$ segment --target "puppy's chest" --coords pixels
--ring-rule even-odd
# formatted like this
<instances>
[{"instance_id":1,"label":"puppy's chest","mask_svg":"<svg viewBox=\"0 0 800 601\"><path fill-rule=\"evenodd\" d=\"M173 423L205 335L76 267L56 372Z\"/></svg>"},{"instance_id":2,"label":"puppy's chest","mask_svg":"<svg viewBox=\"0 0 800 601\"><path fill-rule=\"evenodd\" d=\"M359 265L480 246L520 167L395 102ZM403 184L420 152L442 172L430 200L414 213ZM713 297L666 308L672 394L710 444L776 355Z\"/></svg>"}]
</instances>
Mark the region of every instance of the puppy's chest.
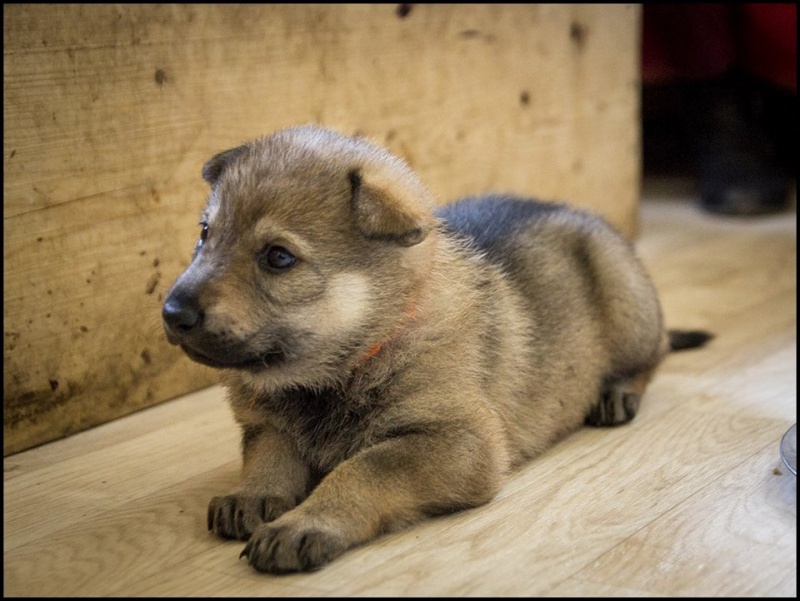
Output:
<instances>
[{"instance_id":1,"label":"puppy's chest","mask_svg":"<svg viewBox=\"0 0 800 601\"><path fill-rule=\"evenodd\" d=\"M356 452L364 445L376 410L375 403L377 396L370 392L354 394L333 388L318 390L293 389L274 396L266 402L265 407L276 421L278 426L293 438L303 458L310 464L326 472Z\"/></svg>"}]
</instances>

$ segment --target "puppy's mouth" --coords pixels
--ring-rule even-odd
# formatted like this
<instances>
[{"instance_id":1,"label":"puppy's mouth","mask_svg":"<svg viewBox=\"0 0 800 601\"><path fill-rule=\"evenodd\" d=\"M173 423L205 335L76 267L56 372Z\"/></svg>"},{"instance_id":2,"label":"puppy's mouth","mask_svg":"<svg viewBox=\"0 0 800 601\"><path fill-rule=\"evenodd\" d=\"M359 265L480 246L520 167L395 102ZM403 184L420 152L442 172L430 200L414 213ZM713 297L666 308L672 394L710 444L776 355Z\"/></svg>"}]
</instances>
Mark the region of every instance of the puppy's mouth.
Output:
<instances>
[{"instance_id":1,"label":"puppy's mouth","mask_svg":"<svg viewBox=\"0 0 800 601\"><path fill-rule=\"evenodd\" d=\"M256 356L242 359L222 357L212 357L202 353L184 344L180 344L180 347L189 358L196 362L213 368L245 370L251 372L255 372L270 368L283 363L286 359L286 355L281 350L275 349Z\"/></svg>"},{"instance_id":2,"label":"puppy's mouth","mask_svg":"<svg viewBox=\"0 0 800 601\"><path fill-rule=\"evenodd\" d=\"M294 348L291 336L283 331L276 330L270 333L256 332L247 339L241 340L205 332L196 328L187 332L165 323L166 340L172 345L179 346L190 359L196 362L213 368L222 369L245 370L251 372L257 372L278 367L291 359L292 353L285 350Z\"/></svg>"}]
</instances>

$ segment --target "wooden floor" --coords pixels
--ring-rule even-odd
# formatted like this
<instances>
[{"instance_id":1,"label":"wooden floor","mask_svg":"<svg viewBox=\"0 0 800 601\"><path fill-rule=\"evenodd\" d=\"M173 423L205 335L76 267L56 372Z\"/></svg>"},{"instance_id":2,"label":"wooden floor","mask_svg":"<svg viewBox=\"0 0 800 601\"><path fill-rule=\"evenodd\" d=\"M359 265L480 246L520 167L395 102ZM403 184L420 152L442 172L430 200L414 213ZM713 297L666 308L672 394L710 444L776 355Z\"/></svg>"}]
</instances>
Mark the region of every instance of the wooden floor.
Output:
<instances>
[{"instance_id":1,"label":"wooden floor","mask_svg":"<svg viewBox=\"0 0 800 601\"><path fill-rule=\"evenodd\" d=\"M219 387L202 391L70 438L4 459L4 595L9 596L688 596L796 596L796 478L780 461L779 442L796 418L796 213L753 219L720 218L699 213L683 189L650 188L643 206L642 234L638 246L661 292L669 326L710 328L718 335L707 349L671 355L652 384L639 415L631 424L614 430L583 429L518 472L490 505L432 521L357 549L316 573L276 577L257 573L237 557L244 544L216 540L205 530L208 499L236 484L238 469L238 433Z\"/></svg>"}]
</instances>

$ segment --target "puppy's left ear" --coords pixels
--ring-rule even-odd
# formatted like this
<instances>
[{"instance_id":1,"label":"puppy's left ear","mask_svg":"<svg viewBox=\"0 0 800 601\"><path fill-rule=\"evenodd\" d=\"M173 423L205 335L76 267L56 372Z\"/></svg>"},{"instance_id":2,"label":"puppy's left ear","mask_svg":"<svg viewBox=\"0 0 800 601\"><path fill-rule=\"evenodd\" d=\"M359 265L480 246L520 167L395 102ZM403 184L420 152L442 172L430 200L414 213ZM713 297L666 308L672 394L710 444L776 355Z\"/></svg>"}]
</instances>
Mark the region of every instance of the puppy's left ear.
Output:
<instances>
[{"instance_id":1,"label":"puppy's left ear","mask_svg":"<svg viewBox=\"0 0 800 601\"><path fill-rule=\"evenodd\" d=\"M205 163L202 169L202 177L208 183L213 186L217 181L224 170L231 161L245 152L247 148L245 144L219 153L215 155Z\"/></svg>"},{"instance_id":2,"label":"puppy's left ear","mask_svg":"<svg viewBox=\"0 0 800 601\"><path fill-rule=\"evenodd\" d=\"M359 170L352 170L349 175L352 193L352 208L357 226L367 238L392 241L403 246L414 246L426 238L433 224L433 217L419 198L414 200L413 194L424 194L423 190L417 190L415 186L403 186L402 183L373 181L364 177Z\"/></svg>"}]
</instances>

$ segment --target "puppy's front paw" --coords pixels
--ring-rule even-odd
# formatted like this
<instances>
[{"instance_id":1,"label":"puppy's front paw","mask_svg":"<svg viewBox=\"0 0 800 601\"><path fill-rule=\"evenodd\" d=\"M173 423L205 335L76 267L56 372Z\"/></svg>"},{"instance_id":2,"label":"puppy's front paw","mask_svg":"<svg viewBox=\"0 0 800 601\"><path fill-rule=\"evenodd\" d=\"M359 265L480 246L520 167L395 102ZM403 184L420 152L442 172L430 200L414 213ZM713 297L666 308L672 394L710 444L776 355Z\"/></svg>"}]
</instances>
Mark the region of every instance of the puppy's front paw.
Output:
<instances>
[{"instance_id":1,"label":"puppy's front paw","mask_svg":"<svg viewBox=\"0 0 800 601\"><path fill-rule=\"evenodd\" d=\"M208 529L221 537L230 539L247 540L259 525L275 519L293 507L289 503L279 498L250 495L240 493L225 496L215 497L209 503L207 519Z\"/></svg>"},{"instance_id":2,"label":"puppy's front paw","mask_svg":"<svg viewBox=\"0 0 800 601\"><path fill-rule=\"evenodd\" d=\"M269 524L261 524L255 531L239 557L247 557L249 565L262 572L283 573L316 569L331 561L343 553L349 546L342 535L313 525L306 525L301 522L288 521L281 525Z\"/></svg>"}]
</instances>

